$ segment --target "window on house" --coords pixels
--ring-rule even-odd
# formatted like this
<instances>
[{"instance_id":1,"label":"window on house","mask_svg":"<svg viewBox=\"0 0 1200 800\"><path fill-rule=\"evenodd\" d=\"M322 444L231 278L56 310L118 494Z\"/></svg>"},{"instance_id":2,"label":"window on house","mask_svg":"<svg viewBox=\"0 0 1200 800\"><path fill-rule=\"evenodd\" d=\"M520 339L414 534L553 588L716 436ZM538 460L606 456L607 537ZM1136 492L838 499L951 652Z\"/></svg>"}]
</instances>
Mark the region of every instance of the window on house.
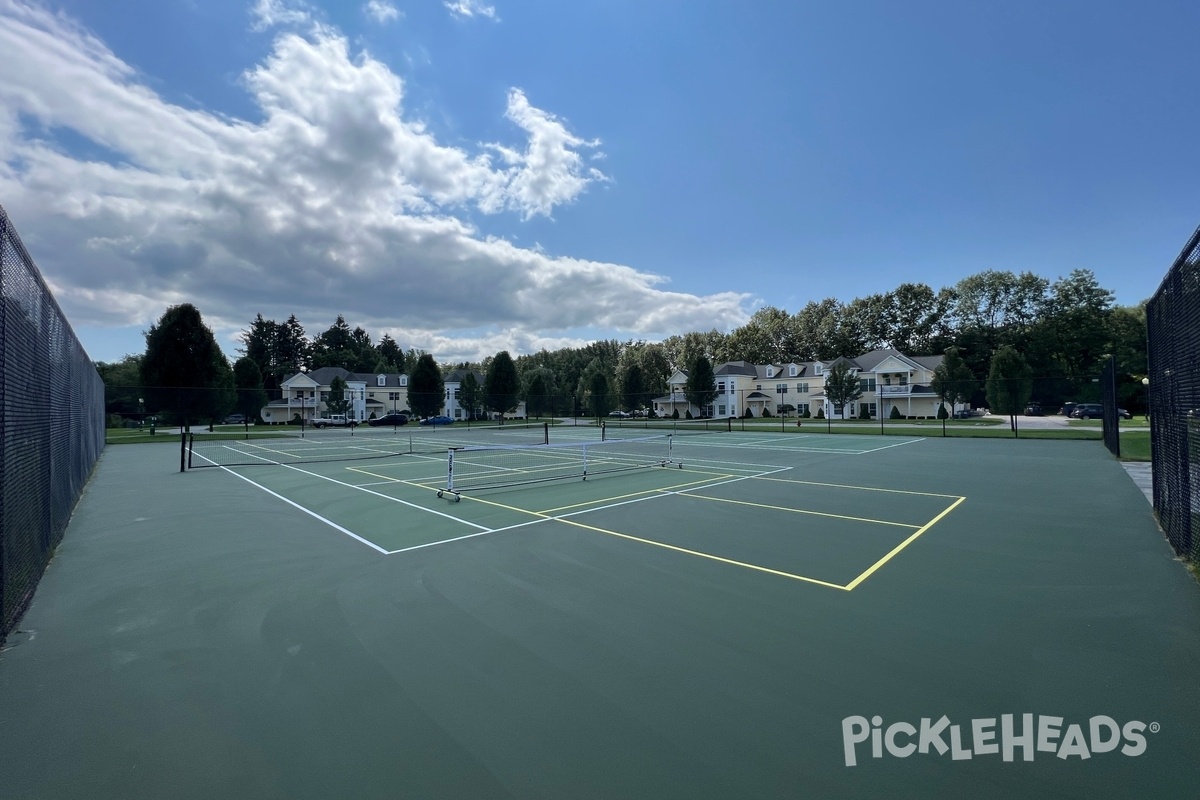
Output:
<instances>
[{"instance_id":1,"label":"window on house","mask_svg":"<svg viewBox=\"0 0 1200 800\"><path fill-rule=\"evenodd\" d=\"M761 391L762 389L762 384L756 384L756 390Z\"/></svg>"},{"instance_id":2,"label":"window on house","mask_svg":"<svg viewBox=\"0 0 1200 800\"><path fill-rule=\"evenodd\" d=\"M388 399L391 401L398 401L400 398L400 392L389 392Z\"/></svg>"},{"instance_id":3,"label":"window on house","mask_svg":"<svg viewBox=\"0 0 1200 800\"><path fill-rule=\"evenodd\" d=\"M864 378L860 380L860 390L864 392L876 391L876 378Z\"/></svg>"},{"instance_id":4,"label":"window on house","mask_svg":"<svg viewBox=\"0 0 1200 800\"><path fill-rule=\"evenodd\" d=\"M810 391L808 383L798 383L796 388L796 392L802 394L806 394Z\"/></svg>"},{"instance_id":5,"label":"window on house","mask_svg":"<svg viewBox=\"0 0 1200 800\"><path fill-rule=\"evenodd\" d=\"M721 394L725 393L725 382L717 382L717 393Z\"/></svg>"},{"instance_id":6,"label":"window on house","mask_svg":"<svg viewBox=\"0 0 1200 800\"><path fill-rule=\"evenodd\" d=\"M810 411L810 403L797 403L797 413L802 416Z\"/></svg>"},{"instance_id":7,"label":"window on house","mask_svg":"<svg viewBox=\"0 0 1200 800\"><path fill-rule=\"evenodd\" d=\"M796 377L798 374L798 368L793 365L789 367L789 377Z\"/></svg>"},{"instance_id":8,"label":"window on house","mask_svg":"<svg viewBox=\"0 0 1200 800\"><path fill-rule=\"evenodd\" d=\"M814 373L817 375L823 375L823 366L817 363L814 367Z\"/></svg>"},{"instance_id":9,"label":"window on house","mask_svg":"<svg viewBox=\"0 0 1200 800\"><path fill-rule=\"evenodd\" d=\"M774 377L774 368L769 365L766 369L766 377L770 378Z\"/></svg>"},{"instance_id":10,"label":"window on house","mask_svg":"<svg viewBox=\"0 0 1200 800\"><path fill-rule=\"evenodd\" d=\"M777 394L787 394L787 383L781 383L776 385L776 390Z\"/></svg>"},{"instance_id":11,"label":"window on house","mask_svg":"<svg viewBox=\"0 0 1200 800\"><path fill-rule=\"evenodd\" d=\"M873 418L877 418L877 404L873 402L869 403L862 404L867 408L869 415Z\"/></svg>"},{"instance_id":12,"label":"window on house","mask_svg":"<svg viewBox=\"0 0 1200 800\"><path fill-rule=\"evenodd\" d=\"M908 384L908 379L907 375L901 375L899 379L899 385L904 386Z\"/></svg>"},{"instance_id":13,"label":"window on house","mask_svg":"<svg viewBox=\"0 0 1200 800\"><path fill-rule=\"evenodd\" d=\"M386 385L386 375L377 375L377 386L382 387Z\"/></svg>"},{"instance_id":14,"label":"window on house","mask_svg":"<svg viewBox=\"0 0 1200 800\"><path fill-rule=\"evenodd\" d=\"M726 405L720 404L718 407L718 415L722 417L726 416Z\"/></svg>"},{"instance_id":15,"label":"window on house","mask_svg":"<svg viewBox=\"0 0 1200 800\"><path fill-rule=\"evenodd\" d=\"M399 384L402 388L407 386L407 376L402 374L399 378Z\"/></svg>"}]
</instances>

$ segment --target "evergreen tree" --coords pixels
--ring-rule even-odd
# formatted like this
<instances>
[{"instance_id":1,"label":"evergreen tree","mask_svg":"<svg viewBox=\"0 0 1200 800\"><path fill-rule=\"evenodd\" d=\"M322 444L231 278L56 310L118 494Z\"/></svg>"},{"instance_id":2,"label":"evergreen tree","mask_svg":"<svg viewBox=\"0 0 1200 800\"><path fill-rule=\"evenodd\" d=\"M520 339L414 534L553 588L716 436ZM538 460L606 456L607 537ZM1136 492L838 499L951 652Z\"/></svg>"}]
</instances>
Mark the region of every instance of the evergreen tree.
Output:
<instances>
[{"instance_id":1,"label":"evergreen tree","mask_svg":"<svg viewBox=\"0 0 1200 800\"><path fill-rule=\"evenodd\" d=\"M516 409L519 403L521 386L515 365L508 351L500 351L491 362L487 369L484 386L484 401L487 408L500 414L502 420L504 415Z\"/></svg>"},{"instance_id":2,"label":"evergreen tree","mask_svg":"<svg viewBox=\"0 0 1200 800\"><path fill-rule=\"evenodd\" d=\"M622 376L621 389L623 403L626 410L632 411L648 404L648 400L642 368L640 364L635 362L629 365Z\"/></svg>"},{"instance_id":3,"label":"evergreen tree","mask_svg":"<svg viewBox=\"0 0 1200 800\"><path fill-rule=\"evenodd\" d=\"M146 335L146 351L140 366L141 382L146 389L147 408L152 412L167 410L175 412L184 426L199 420L212 420L225 416L233 405L233 373L211 331L203 322L200 312L191 303L169 307L157 323L152 325Z\"/></svg>"},{"instance_id":4,"label":"evergreen tree","mask_svg":"<svg viewBox=\"0 0 1200 800\"><path fill-rule=\"evenodd\" d=\"M310 366L310 347L303 328L293 313L283 325L277 325L275 329L276 336L274 352L274 362L272 366L276 386L280 386L283 381L299 372L301 367Z\"/></svg>"},{"instance_id":5,"label":"evergreen tree","mask_svg":"<svg viewBox=\"0 0 1200 800\"><path fill-rule=\"evenodd\" d=\"M986 393L990 409L993 413L1010 415L1010 426L1017 437L1016 415L1021 413L1028 402L1032 391L1031 371L1024 357L1013 347L1005 345L997 350L992 359L986 384Z\"/></svg>"},{"instance_id":6,"label":"evergreen tree","mask_svg":"<svg viewBox=\"0 0 1200 800\"><path fill-rule=\"evenodd\" d=\"M555 391L555 377L553 371L546 367L539 366L529 371L526 376L524 394L526 402L526 408L528 416L540 417L552 409Z\"/></svg>"},{"instance_id":7,"label":"evergreen tree","mask_svg":"<svg viewBox=\"0 0 1200 800\"><path fill-rule=\"evenodd\" d=\"M262 376L256 363L250 356L244 356L234 363L234 384L237 391L237 398L236 409L245 416L248 421L256 422L260 419L261 411L268 401L264 390Z\"/></svg>"},{"instance_id":8,"label":"evergreen tree","mask_svg":"<svg viewBox=\"0 0 1200 800\"><path fill-rule=\"evenodd\" d=\"M339 376L335 376L331 381L328 396L325 402L328 413L332 415L342 415L346 414L351 404L350 398L347 395L347 383Z\"/></svg>"},{"instance_id":9,"label":"evergreen tree","mask_svg":"<svg viewBox=\"0 0 1200 800\"><path fill-rule=\"evenodd\" d=\"M378 356L388 367L383 373L404 373L406 369L406 361L404 352L390 335L385 333L378 343L374 348Z\"/></svg>"},{"instance_id":10,"label":"evergreen tree","mask_svg":"<svg viewBox=\"0 0 1200 800\"><path fill-rule=\"evenodd\" d=\"M599 370L594 370L587 376L587 393L590 413L597 418L607 415L612 408L611 403L611 383L606 372Z\"/></svg>"},{"instance_id":11,"label":"evergreen tree","mask_svg":"<svg viewBox=\"0 0 1200 800\"><path fill-rule=\"evenodd\" d=\"M473 371L467 370L460 383L458 403L460 407L464 409L470 419L475 419L481 405L483 391Z\"/></svg>"},{"instance_id":12,"label":"evergreen tree","mask_svg":"<svg viewBox=\"0 0 1200 800\"><path fill-rule=\"evenodd\" d=\"M429 417L439 414L444 406L444 382L441 372L432 356L427 354L422 354L417 359L409 381L409 407L419 417Z\"/></svg>"},{"instance_id":13,"label":"evergreen tree","mask_svg":"<svg viewBox=\"0 0 1200 800\"><path fill-rule=\"evenodd\" d=\"M694 405L703 413L706 408L710 406L716 396L715 378L712 365L707 356L700 354L695 357L689 366L687 382L685 384L685 396L690 404Z\"/></svg>"}]
</instances>

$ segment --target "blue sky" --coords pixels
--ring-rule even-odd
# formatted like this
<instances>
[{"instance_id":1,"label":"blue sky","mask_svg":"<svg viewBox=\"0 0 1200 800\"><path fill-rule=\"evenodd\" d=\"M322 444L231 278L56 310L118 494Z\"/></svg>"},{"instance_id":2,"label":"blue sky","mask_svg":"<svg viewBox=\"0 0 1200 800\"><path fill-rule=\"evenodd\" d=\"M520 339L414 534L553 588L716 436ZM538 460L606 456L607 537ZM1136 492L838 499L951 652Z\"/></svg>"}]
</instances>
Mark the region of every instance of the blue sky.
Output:
<instances>
[{"instance_id":1,"label":"blue sky","mask_svg":"<svg viewBox=\"0 0 1200 800\"><path fill-rule=\"evenodd\" d=\"M845 301L914 280L939 288L983 269L1031 270L1052 280L1077 268L1091 268L1122 304L1149 297L1200 217L1195 99L1200 59L1190 37L1200 26L1200 7L1193 3L1017 3L575 2L207 0L0 0L0 51L9 54L0 91L0 198L94 360L112 360L143 348L142 332L172 303L195 302L232 356L236 334L258 313L281 319L294 312L311 334L330 326L336 315L448 361L573 344L600 337L655 339L696 329L732 329L762 304L795 310L830 295Z\"/></svg>"}]
</instances>

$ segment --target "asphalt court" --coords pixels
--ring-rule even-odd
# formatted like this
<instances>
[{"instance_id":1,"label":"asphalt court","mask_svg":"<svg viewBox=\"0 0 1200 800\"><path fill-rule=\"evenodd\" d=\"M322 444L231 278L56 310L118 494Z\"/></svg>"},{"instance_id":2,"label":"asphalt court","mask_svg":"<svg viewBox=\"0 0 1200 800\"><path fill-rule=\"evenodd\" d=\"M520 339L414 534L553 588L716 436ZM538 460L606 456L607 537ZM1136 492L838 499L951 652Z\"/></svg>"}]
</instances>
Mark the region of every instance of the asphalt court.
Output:
<instances>
[{"instance_id":1,"label":"asphalt court","mask_svg":"<svg viewBox=\"0 0 1200 800\"><path fill-rule=\"evenodd\" d=\"M531 526L565 526L625 540L633 548L655 547L676 552L680 558L698 558L760 573L843 590L854 588L966 499L954 495L808 479L828 471L827 458L848 459L918 441L861 442L853 447L811 435L765 436L761 433L675 437L673 465L493 490L464 493L458 503L437 494L445 485L445 457L432 455L408 455L351 463L323 463L228 469L242 479L381 554L392 556L430 547L453 547L457 542L486 535L500 535ZM556 440L596 441L597 429L555 429Z\"/></svg>"}]
</instances>

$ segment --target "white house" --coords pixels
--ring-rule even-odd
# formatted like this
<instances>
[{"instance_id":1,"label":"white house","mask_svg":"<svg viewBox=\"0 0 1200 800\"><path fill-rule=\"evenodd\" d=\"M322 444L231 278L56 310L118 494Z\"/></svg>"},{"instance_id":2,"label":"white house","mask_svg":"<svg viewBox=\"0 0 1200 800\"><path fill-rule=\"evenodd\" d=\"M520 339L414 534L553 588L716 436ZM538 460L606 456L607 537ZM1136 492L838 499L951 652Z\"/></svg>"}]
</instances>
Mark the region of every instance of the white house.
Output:
<instances>
[{"instance_id":1,"label":"white house","mask_svg":"<svg viewBox=\"0 0 1200 800\"><path fill-rule=\"evenodd\" d=\"M907 356L893 349L880 349L851 358L842 357L825 361L757 365L744 361L724 362L714 369L715 397L711 405L702 409L689 404L683 391L688 375L678 370L668 379L668 394L653 400L654 411L661 416L671 416L676 409L683 418L688 410L695 416L721 417L750 415L761 418L768 410L771 416L810 414L815 417L820 410L830 418L858 418L864 410L869 418L878 419L879 414L890 415L894 406L903 417L935 417L940 401L930 387L934 371L944 356ZM839 414L825 393L826 374L841 361L859 380L862 396L846 405Z\"/></svg>"},{"instance_id":2,"label":"white house","mask_svg":"<svg viewBox=\"0 0 1200 800\"><path fill-rule=\"evenodd\" d=\"M298 416L306 421L329 413L327 404L333 378L341 378L346 384L346 399L350 400L346 413L351 418L363 421L390 411L405 411L408 406L407 392L408 378L406 374L388 374L354 373L339 367L323 367L310 372L302 371L287 378L281 385L282 398L270 401L260 412L263 420L269 423L286 423Z\"/></svg>"}]
</instances>

